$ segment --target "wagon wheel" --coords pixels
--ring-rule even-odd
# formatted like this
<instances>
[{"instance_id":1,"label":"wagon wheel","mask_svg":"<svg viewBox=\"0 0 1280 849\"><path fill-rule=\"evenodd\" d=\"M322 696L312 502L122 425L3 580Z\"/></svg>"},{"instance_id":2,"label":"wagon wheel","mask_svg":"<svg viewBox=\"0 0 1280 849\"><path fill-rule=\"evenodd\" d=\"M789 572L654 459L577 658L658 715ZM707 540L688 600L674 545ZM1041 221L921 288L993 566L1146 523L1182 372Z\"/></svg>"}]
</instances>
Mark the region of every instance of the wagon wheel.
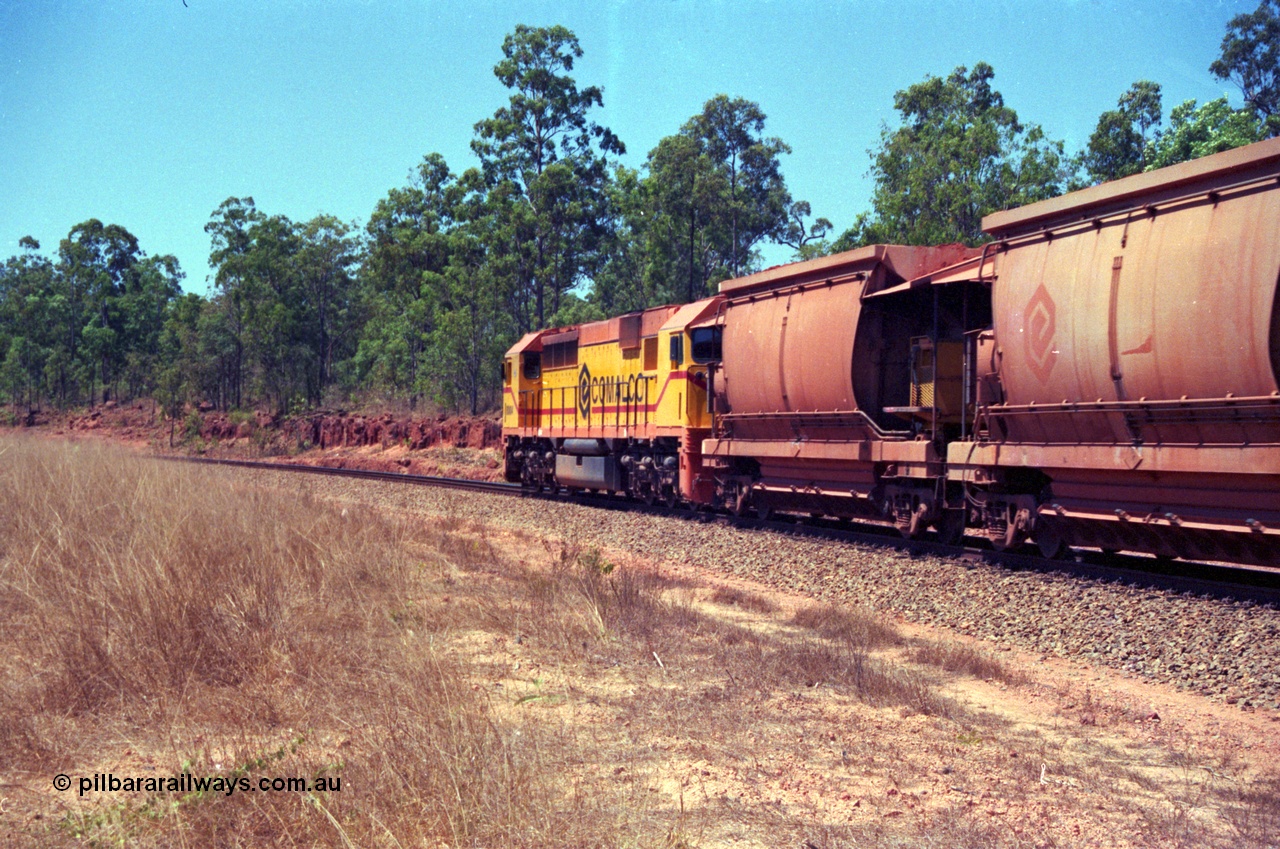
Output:
<instances>
[{"instance_id":1,"label":"wagon wheel","mask_svg":"<svg viewBox=\"0 0 1280 849\"><path fill-rule=\"evenodd\" d=\"M664 503L668 509L673 509L680 503L680 493L675 485L664 487Z\"/></svg>"},{"instance_id":2,"label":"wagon wheel","mask_svg":"<svg viewBox=\"0 0 1280 849\"><path fill-rule=\"evenodd\" d=\"M640 484L640 496L643 503L647 506L652 507L657 503L657 493L654 487L651 483L646 482Z\"/></svg>"},{"instance_id":3,"label":"wagon wheel","mask_svg":"<svg viewBox=\"0 0 1280 849\"><path fill-rule=\"evenodd\" d=\"M922 502L915 509L905 527L899 524L899 529L902 536L908 539L918 539L922 536L927 525L925 518L929 509L928 504Z\"/></svg>"},{"instance_id":4,"label":"wagon wheel","mask_svg":"<svg viewBox=\"0 0 1280 849\"><path fill-rule=\"evenodd\" d=\"M964 539L966 512L964 509L951 509L943 508L935 526L939 541L946 545L960 545Z\"/></svg>"},{"instance_id":5,"label":"wagon wheel","mask_svg":"<svg viewBox=\"0 0 1280 849\"><path fill-rule=\"evenodd\" d=\"M1024 509L1015 511L1011 509L1009 514L1007 523L1003 534L994 535L990 537L993 547L998 551L1006 551L1011 550L1022 544L1026 539L1026 528L1029 518L1029 511Z\"/></svg>"},{"instance_id":6,"label":"wagon wheel","mask_svg":"<svg viewBox=\"0 0 1280 849\"><path fill-rule=\"evenodd\" d=\"M1067 548L1064 543L1063 536L1061 529L1054 521L1042 517L1037 523L1033 538L1043 557L1047 559L1055 559L1063 554Z\"/></svg>"}]
</instances>

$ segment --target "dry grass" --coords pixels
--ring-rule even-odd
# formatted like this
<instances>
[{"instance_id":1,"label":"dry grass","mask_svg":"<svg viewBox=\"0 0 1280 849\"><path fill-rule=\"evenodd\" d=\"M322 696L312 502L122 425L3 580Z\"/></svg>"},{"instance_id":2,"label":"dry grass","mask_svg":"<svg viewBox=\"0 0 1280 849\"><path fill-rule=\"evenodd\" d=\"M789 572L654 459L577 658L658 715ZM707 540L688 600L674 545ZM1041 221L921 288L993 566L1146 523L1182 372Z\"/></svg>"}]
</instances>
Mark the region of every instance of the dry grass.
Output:
<instances>
[{"instance_id":1,"label":"dry grass","mask_svg":"<svg viewBox=\"0 0 1280 849\"><path fill-rule=\"evenodd\" d=\"M468 613L438 603L459 558L469 563L490 554L483 544L372 514L254 488L235 487L228 476L85 448L56 452L7 443L2 468L0 603L9 651L0 681L0 762L27 775L24 785L45 789L53 774L240 774L252 777L339 775L341 792L75 798L75 790L64 793L62 818L32 820L22 833L5 835L18 845L72 843L82 838L105 845L419 845L434 839L457 845L611 845L616 834L603 825L626 816L585 817L583 812L612 804L609 796L581 797L554 780L563 742L551 731L503 723L443 639Z\"/></svg>"},{"instance_id":2,"label":"dry grass","mask_svg":"<svg viewBox=\"0 0 1280 849\"><path fill-rule=\"evenodd\" d=\"M945 671L1015 685L1024 682L1026 676L986 653L967 645L947 642L928 641L910 648L907 656L915 663L939 667Z\"/></svg>"},{"instance_id":3,"label":"dry grass","mask_svg":"<svg viewBox=\"0 0 1280 849\"><path fill-rule=\"evenodd\" d=\"M713 603L736 607L749 612L770 614L778 611L778 605L770 600L759 595L747 592L740 589L722 586L715 589L710 598Z\"/></svg>"},{"instance_id":4,"label":"dry grass","mask_svg":"<svg viewBox=\"0 0 1280 849\"><path fill-rule=\"evenodd\" d=\"M1016 683L1017 673L971 649L911 642L869 612L822 605L787 615L760 595L675 581L567 540L509 539L450 515L428 522L311 498L303 481L281 491L203 468L163 465L100 450L0 443L0 610L8 647L0 666L0 846L641 846L784 845L834 847L1079 845L1121 824L1169 845L1265 845L1277 824L1274 788L1204 783L1200 758L1141 749L1143 763L1084 738L1047 739L1038 731L1005 727L942 696L938 683L972 676ZM339 777L342 789L303 793L53 793L48 784L53 773L175 776L186 769L196 775ZM1050 804L1071 806L1091 830L1070 833ZM1206 809L1225 813L1207 826Z\"/></svg>"},{"instance_id":5,"label":"dry grass","mask_svg":"<svg viewBox=\"0 0 1280 849\"><path fill-rule=\"evenodd\" d=\"M846 608L828 604L823 604L798 609L792 619L793 624L815 632L824 637L858 647L864 650L900 645L904 640L894 628L870 612L854 608Z\"/></svg>"}]
</instances>

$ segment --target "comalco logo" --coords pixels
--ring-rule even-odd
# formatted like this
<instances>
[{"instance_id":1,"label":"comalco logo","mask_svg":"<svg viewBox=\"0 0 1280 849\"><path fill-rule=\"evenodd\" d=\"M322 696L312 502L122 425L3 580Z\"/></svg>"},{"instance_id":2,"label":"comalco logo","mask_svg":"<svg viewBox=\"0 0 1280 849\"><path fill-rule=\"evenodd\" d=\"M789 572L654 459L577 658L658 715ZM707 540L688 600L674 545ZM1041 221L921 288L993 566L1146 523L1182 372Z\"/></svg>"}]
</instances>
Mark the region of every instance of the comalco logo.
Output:
<instances>
[{"instance_id":1,"label":"comalco logo","mask_svg":"<svg viewBox=\"0 0 1280 849\"><path fill-rule=\"evenodd\" d=\"M593 377L585 362L578 372L578 414L589 422L594 407L598 407L602 417L611 414L621 415L627 410L636 410L639 405L648 403L650 378L638 373L626 376L602 377Z\"/></svg>"},{"instance_id":2,"label":"comalco logo","mask_svg":"<svg viewBox=\"0 0 1280 849\"><path fill-rule=\"evenodd\" d=\"M580 369L578 380L578 403L579 411L582 417L589 420L591 411L591 374L587 366L584 362Z\"/></svg>"},{"instance_id":3,"label":"comalco logo","mask_svg":"<svg viewBox=\"0 0 1280 849\"><path fill-rule=\"evenodd\" d=\"M1042 283L1028 302L1024 312L1024 329L1026 350L1029 368L1042 384L1047 381L1055 363L1057 354L1053 344L1056 327L1056 314L1055 303Z\"/></svg>"}]
</instances>

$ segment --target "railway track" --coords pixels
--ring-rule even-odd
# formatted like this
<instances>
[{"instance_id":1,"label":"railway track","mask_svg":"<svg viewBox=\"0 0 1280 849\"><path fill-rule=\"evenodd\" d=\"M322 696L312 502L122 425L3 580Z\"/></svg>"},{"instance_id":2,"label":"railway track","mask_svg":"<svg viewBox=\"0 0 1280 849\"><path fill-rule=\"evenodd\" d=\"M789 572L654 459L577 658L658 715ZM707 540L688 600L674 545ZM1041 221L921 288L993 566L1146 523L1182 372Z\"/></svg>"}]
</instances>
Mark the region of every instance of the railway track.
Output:
<instances>
[{"instance_id":1,"label":"railway track","mask_svg":"<svg viewBox=\"0 0 1280 849\"><path fill-rule=\"evenodd\" d=\"M998 551L970 537L964 545L947 545L928 539L906 540L891 529L868 524L794 518L763 520L659 506L647 506L628 499L600 494L530 493L518 484L367 470L231 459L173 457L165 458L183 462L362 479L511 496L572 501L602 509L623 510L652 515L681 516L693 521L716 522L743 528L757 528L783 534L878 546L896 550L992 564L1014 570L1061 574L1166 591L1253 602L1280 607L1280 570L1187 561L1166 561L1144 555L1110 554L1088 550L1075 550L1058 560L1016 551Z\"/></svg>"},{"instance_id":2,"label":"railway track","mask_svg":"<svg viewBox=\"0 0 1280 849\"><path fill-rule=\"evenodd\" d=\"M483 481L379 471L245 460L187 457L164 457L163 459L199 464L230 466L275 471L305 473L329 476L335 476L474 491L506 495L522 495L524 491L519 484Z\"/></svg>"}]
</instances>

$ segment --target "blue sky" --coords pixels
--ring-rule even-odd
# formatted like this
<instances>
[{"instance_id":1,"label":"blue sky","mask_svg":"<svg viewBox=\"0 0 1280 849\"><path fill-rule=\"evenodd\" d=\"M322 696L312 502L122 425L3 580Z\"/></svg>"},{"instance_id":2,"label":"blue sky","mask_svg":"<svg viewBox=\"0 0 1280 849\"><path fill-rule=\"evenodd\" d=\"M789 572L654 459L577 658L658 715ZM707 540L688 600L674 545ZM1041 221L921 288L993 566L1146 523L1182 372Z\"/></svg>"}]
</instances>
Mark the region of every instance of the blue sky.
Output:
<instances>
[{"instance_id":1,"label":"blue sky","mask_svg":"<svg viewBox=\"0 0 1280 849\"><path fill-rule=\"evenodd\" d=\"M579 85L602 85L605 105L592 116L627 144L626 164L639 168L650 150L718 92L757 101L768 116L766 131L792 145L783 167L792 193L842 230L868 205L872 185L865 175L883 123L894 123L893 93L926 77L985 60L996 69L995 85L1024 122L1038 123L1072 152L1084 145L1100 114L1134 81L1145 77L1163 85L1165 113L1184 99L1241 98L1235 87L1208 74L1230 17L1256 8L1257 0L967 0L845 0L841 2L620 2L544 3L341 0L128 0L0 0L0 258L17 253L19 237L34 235L50 256L73 225L92 217L128 227L148 254L177 254L190 291L206 292L209 244L203 225L226 197L252 195L262 211L303 221L323 212L363 224L378 199L404 182L425 153L439 151L457 173L475 163L469 148L473 125L504 103L508 93L492 74L503 38L518 23L567 26L577 34L585 54L573 71ZM769 262L787 261L787 249L768 252Z\"/></svg>"}]
</instances>

